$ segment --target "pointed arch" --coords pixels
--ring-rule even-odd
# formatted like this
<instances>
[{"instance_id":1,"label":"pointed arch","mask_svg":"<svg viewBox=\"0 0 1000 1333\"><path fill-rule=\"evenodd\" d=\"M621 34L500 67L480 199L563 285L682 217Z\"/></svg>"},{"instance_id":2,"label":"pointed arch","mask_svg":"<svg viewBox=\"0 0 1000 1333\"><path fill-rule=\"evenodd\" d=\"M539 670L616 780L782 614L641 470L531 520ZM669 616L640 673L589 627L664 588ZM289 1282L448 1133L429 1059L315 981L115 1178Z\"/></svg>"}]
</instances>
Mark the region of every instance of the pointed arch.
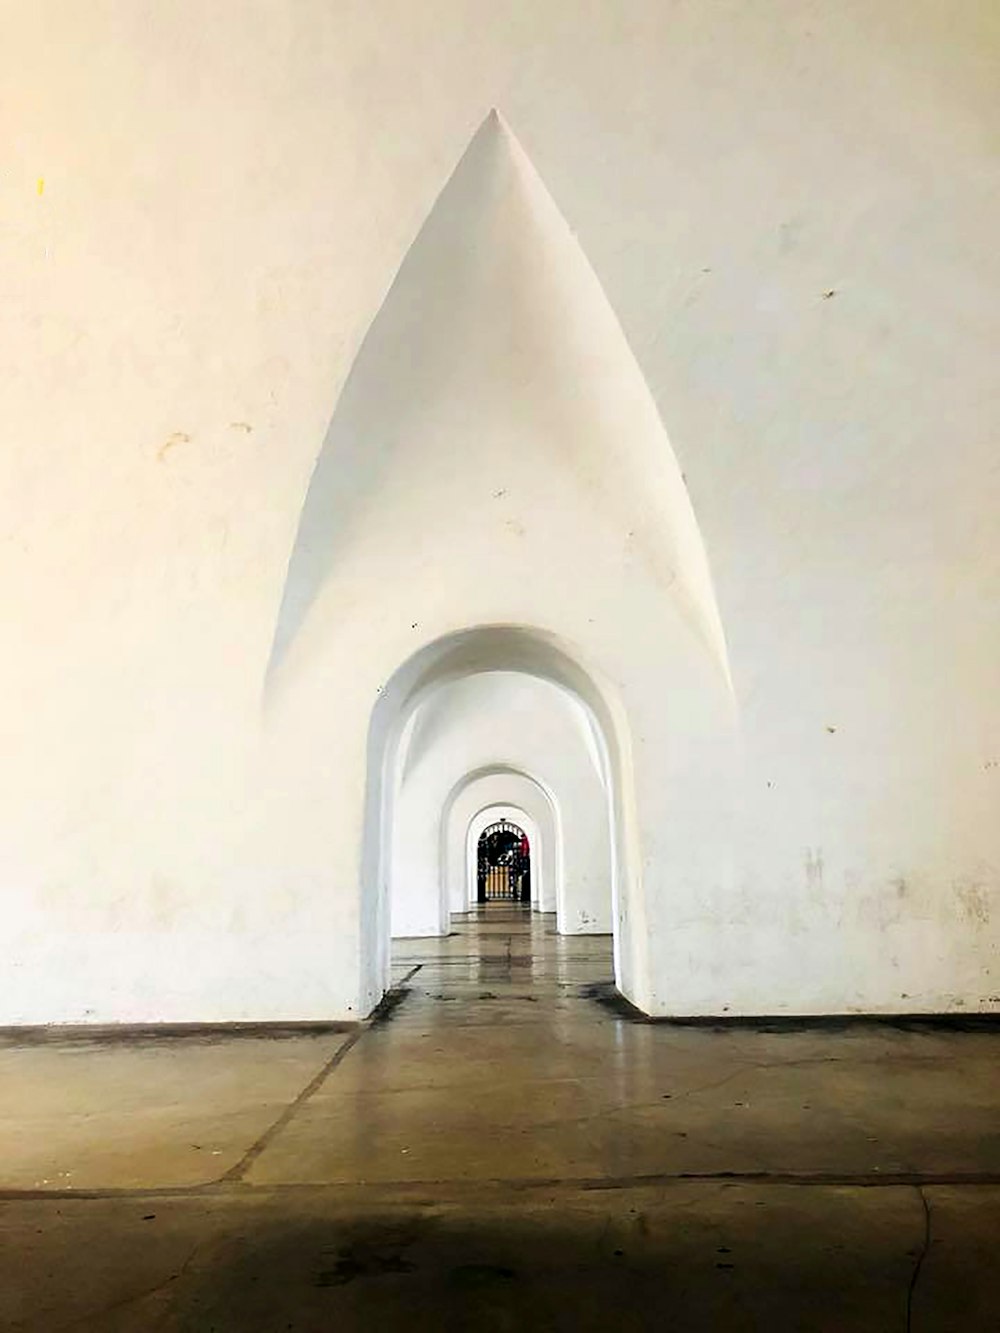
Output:
<instances>
[{"instance_id":1,"label":"pointed arch","mask_svg":"<svg viewBox=\"0 0 1000 1333\"><path fill-rule=\"evenodd\" d=\"M681 926L697 915L697 901L731 877L732 781L737 770L736 703L705 549L679 468L647 385L600 284L569 227L506 124L492 115L479 130L407 253L354 362L316 462L290 560L264 693L267 758L285 820L298 829L315 877L340 899L353 895L350 941L357 970L341 968L347 1007L371 1008L388 979L389 933L383 836L392 825L393 784L385 774L400 754L399 733L421 698L445 679L482 671L522 671L557 684L580 703L589 720L610 812L617 975L622 992L648 1013L672 1010L705 974L703 953L685 948Z\"/></svg>"},{"instance_id":2,"label":"pointed arch","mask_svg":"<svg viewBox=\"0 0 1000 1333\"><path fill-rule=\"evenodd\" d=\"M553 510L559 494L572 491L621 537L625 562L639 565L698 636L728 684L728 659L706 553L681 472L647 384L602 288L574 235L509 127L495 110L481 124L407 253L358 351L333 415L304 500L274 631L266 688L271 688L339 570L357 582L360 570L383 576L402 556L407 531L427 539L440 508L446 502L454 525L458 500L466 516L458 540L474 540L483 514L491 535L495 500L510 495L512 512L502 532L524 533L528 522L509 474L526 464L537 496Z\"/></svg>"}]
</instances>

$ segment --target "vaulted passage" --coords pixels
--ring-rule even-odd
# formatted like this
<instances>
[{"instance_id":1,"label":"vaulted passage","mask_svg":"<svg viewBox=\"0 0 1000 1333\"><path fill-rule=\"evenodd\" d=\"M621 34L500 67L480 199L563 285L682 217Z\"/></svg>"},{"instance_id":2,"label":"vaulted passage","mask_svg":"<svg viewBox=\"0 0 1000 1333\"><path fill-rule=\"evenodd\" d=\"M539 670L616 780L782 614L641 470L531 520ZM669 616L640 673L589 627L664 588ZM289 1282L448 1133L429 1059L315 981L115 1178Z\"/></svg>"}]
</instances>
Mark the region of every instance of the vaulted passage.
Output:
<instances>
[{"instance_id":1,"label":"vaulted passage","mask_svg":"<svg viewBox=\"0 0 1000 1333\"><path fill-rule=\"evenodd\" d=\"M628 776L618 731L600 690L551 637L513 626L491 626L446 636L401 665L379 695L370 724L364 881L372 926L365 943L376 1001L389 981L389 960L413 938L447 935L456 915L486 900L518 901L546 914L558 934L609 936L614 940L613 977L627 994L628 961L644 957L635 904L631 918L614 908L629 899L626 799Z\"/></svg>"}]
</instances>

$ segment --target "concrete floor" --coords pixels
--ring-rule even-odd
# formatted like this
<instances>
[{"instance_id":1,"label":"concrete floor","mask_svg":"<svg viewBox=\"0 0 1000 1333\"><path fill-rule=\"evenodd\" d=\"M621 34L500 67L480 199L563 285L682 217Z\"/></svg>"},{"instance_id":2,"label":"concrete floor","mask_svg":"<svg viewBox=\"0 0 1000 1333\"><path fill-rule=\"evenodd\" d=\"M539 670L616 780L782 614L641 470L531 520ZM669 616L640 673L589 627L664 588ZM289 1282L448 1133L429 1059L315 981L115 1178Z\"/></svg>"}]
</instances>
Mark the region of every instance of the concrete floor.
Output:
<instances>
[{"instance_id":1,"label":"concrete floor","mask_svg":"<svg viewBox=\"0 0 1000 1333\"><path fill-rule=\"evenodd\" d=\"M608 1002L609 941L554 936L552 920L498 905L460 923L447 941L397 941L397 976L412 974L378 1020L349 1031L137 1037L7 1038L0 1046L0 1327L21 1330L240 1330L771 1330L963 1333L1000 1329L1000 1077L994 1033L858 1023L835 1028L699 1027L644 1023Z\"/></svg>"}]
</instances>

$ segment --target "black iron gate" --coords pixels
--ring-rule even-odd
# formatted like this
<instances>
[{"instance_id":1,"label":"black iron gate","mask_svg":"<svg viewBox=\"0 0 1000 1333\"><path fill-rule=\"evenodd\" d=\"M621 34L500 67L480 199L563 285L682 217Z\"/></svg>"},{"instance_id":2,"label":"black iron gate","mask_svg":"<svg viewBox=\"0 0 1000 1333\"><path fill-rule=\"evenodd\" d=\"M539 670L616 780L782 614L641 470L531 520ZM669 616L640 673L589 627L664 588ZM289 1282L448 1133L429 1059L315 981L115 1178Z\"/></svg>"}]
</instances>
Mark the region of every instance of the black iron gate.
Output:
<instances>
[{"instance_id":1,"label":"black iron gate","mask_svg":"<svg viewBox=\"0 0 1000 1333\"><path fill-rule=\"evenodd\" d=\"M477 871L478 901L482 903L490 901L510 901L531 902L530 870L530 848L527 836L519 827L506 821L499 821L485 828L479 839L477 853Z\"/></svg>"}]
</instances>

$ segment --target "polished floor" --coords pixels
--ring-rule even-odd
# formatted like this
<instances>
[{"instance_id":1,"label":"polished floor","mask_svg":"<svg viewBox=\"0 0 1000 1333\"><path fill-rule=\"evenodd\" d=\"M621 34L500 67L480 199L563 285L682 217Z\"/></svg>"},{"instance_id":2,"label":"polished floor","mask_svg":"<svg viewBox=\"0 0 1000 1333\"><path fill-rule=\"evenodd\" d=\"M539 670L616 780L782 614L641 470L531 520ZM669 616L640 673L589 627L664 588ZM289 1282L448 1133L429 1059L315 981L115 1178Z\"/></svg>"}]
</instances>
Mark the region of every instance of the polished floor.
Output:
<instances>
[{"instance_id":1,"label":"polished floor","mask_svg":"<svg viewBox=\"0 0 1000 1333\"><path fill-rule=\"evenodd\" d=\"M704 1027L642 1022L613 1000L608 939L555 936L551 919L498 903L457 922L448 940L396 941L397 991L376 1019L354 1030L175 1035L7 1037L0 1044L0 1327L21 1330L452 1330L811 1330L935 1333L1000 1329L1000 1036L914 1025Z\"/></svg>"}]
</instances>

